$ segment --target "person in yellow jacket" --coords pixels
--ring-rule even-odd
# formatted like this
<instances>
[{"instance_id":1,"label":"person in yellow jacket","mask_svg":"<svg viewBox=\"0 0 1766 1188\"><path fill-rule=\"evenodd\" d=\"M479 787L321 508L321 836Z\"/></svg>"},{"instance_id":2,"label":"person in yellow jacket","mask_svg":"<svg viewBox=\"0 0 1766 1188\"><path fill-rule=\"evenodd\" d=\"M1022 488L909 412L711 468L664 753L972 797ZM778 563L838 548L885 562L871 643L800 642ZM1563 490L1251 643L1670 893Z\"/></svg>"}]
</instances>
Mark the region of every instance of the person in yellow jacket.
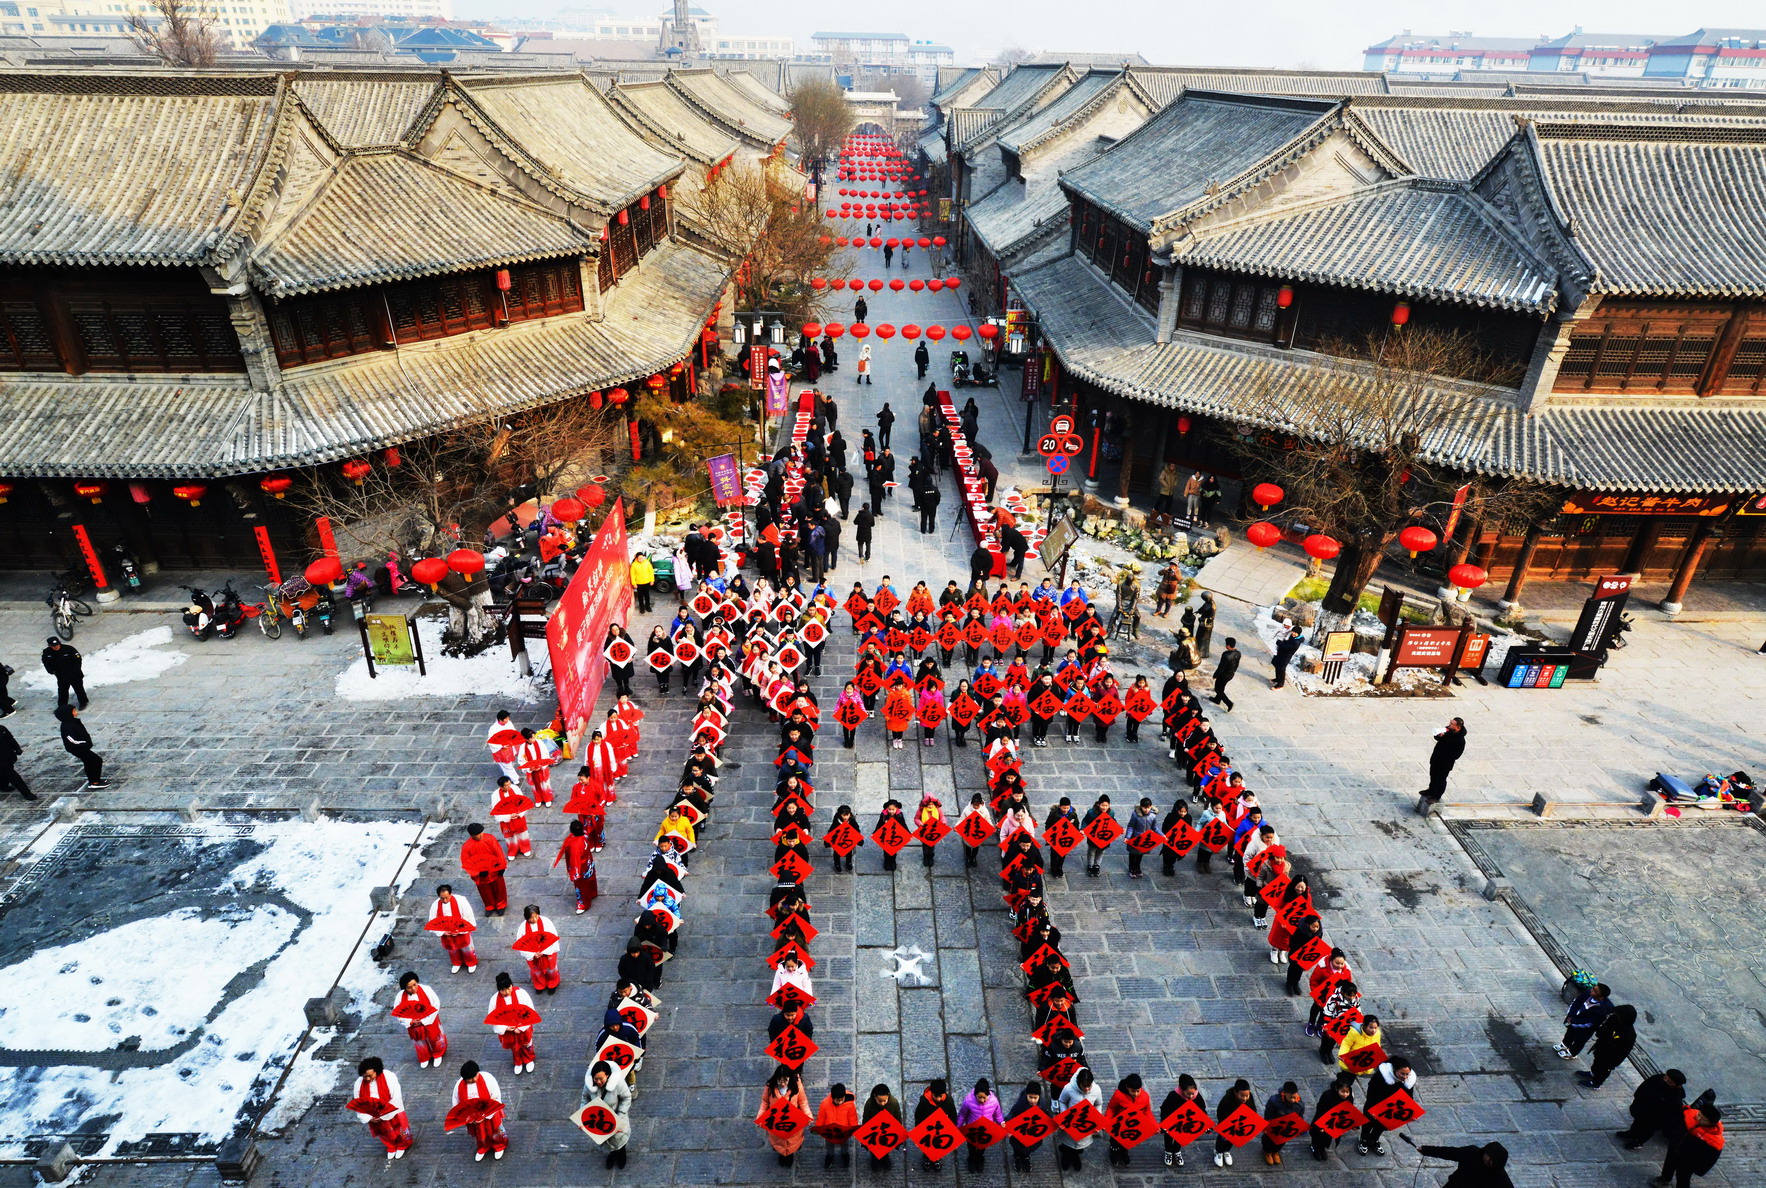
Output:
<instances>
[{"instance_id":1,"label":"person in yellow jacket","mask_svg":"<svg viewBox=\"0 0 1766 1188\"><path fill-rule=\"evenodd\" d=\"M652 610L651 596L654 589L655 577L654 567L646 554L638 553L630 563L630 577L633 587L636 606L639 612L647 614Z\"/></svg>"},{"instance_id":2,"label":"person in yellow jacket","mask_svg":"<svg viewBox=\"0 0 1766 1188\"><path fill-rule=\"evenodd\" d=\"M1384 1037L1380 1021L1377 1016L1369 1015L1349 1027L1337 1049L1337 1060L1339 1069L1359 1075L1367 1075L1375 1065L1370 1065L1364 1068L1352 1068L1346 1059L1357 1051L1382 1042Z\"/></svg>"},{"instance_id":3,"label":"person in yellow jacket","mask_svg":"<svg viewBox=\"0 0 1766 1188\"><path fill-rule=\"evenodd\" d=\"M671 807L659 827L654 840L660 843L666 836L673 835L685 841L687 852L696 846L696 837L694 827L690 819L675 807Z\"/></svg>"}]
</instances>

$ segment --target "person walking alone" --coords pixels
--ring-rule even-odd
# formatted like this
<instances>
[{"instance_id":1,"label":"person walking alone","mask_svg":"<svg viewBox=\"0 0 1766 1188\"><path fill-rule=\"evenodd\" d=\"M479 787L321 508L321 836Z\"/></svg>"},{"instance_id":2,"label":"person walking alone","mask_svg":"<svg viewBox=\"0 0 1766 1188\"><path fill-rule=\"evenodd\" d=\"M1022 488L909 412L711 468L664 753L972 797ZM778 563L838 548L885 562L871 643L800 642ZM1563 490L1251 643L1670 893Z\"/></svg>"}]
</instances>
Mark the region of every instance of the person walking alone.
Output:
<instances>
[{"instance_id":1,"label":"person walking alone","mask_svg":"<svg viewBox=\"0 0 1766 1188\"><path fill-rule=\"evenodd\" d=\"M22 754L22 748L8 728L0 725L0 793L16 789L24 800L38 799L15 767Z\"/></svg>"},{"instance_id":2,"label":"person walking alone","mask_svg":"<svg viewBox=\"0 0 1766 1188\"><path fill-rule=\"evenodd\" d=\"M1186 481L1183 490L1185 502L1185 519L1193 523L1199 519L1202 484L1200 472L1192 472Z\"/></svg>"},{"instance_id":3,"label":"person walking alone","mask_svg":"<svg viewBox=\"0 0 1766 1188\"><path fill-rule=\"evenodd\" d=\"M79 720L79 708L63 704L54 714L61 723L61 736L65 750L83 764L87 789L102 790L111 786L103 777L103 758L93 749L93 741L84 723Z\"/></svg>"},{"instance_id":4,"label":"person walking alone","mask_svg":"<svg viewBox=\"0 0 1766 1188\"><path fill-rule=\"evenodd\" d=\"M1301 630L1292 620L1284 620L1273 648L1273 659L1274 677L1272 689L1281 689L1285 687L1289 665L1304 641Z\"/></svg>"},{"instance_id":5,"label":"person walking alone","mask_svg":"<svg viewBox=\"0 0 1766 1188\"><path fill-rule=\"evenodd\" d=\"M854 315L853 319L855 323L866 323L868 315L868 305L862 296L856 300L854 307Z\"/></svg>"},{"instance_id":6,"label":"person walking alone","mask_svg":"<svg viewBox=\"0 0 1766 1188\"><path fill-rule=\"evenodd\" d=\"M57 686L57 707L66 707L69 703L69 689L74 692L80 709L88 708L89 700L83 684L83 662L81 653L70 645L66 645L56 636L48 639L41 657L44 670L55 678Z\"/></svg>"},{"instance_id":7,"label":"person walking alone","mask_svg":"<svg viewBox=\"0 0 1766 1188\"><path fill-rule=\"evenodd\" d=\"M1450 723L1435 735L1435 743L1429 762L1429 784L1420 794L1425 812L1438 804L1445 794L1447 779L1465 750L1467 731L1463 718L1455 717Z\"/></svg>"},{"instance_id":8,"label":"person walking alone","mask_svg":"<svg viewBox=\"0 0 1766 1188\"><path fill-rule=\"evenodd\" d=\"M913 356L917 371L917 379L922 379L926 377L930 361L930 354L925 342L921 341L917 346Z\"/></svg>"},{"instance_id":9,"label":"person walking alone","mask_svg":"<svg viewBox=\"0 0 1766 1188\"><path fill-rule=\"evenodd\" d=\"M652 594L654 589L655 575L654 567L647 554L640 552L632 559L630 566L630 574L636 606L640 613L647 614L652 613Z\"/></svg>"},{"instance_id":10,"label":"person walking alone","mask_svg":"<svg viewBox=\"0 0 1766 1188\"><path fill-rule=\"evenodd\" d=\"M856 366L856 383L863 385L871 384L871 347L868 343L861 347ZM886 445L888 436L886 432L884 436Z\"/></svg>"},{"instance_id":11,"label":"person walking alone","mask_svg":"<svg viewBox=\"0 0 1766 1188\"><path fill-rule=\"evenodd\" d=\"M860 561L868 561L871 556L873 531L876 519L872 509L872 503L863 503L854 519L855 543Z\"/></svg>"},{"instance_id":12,"label":"person walking alone","mask_svg":"<svg viewBox=\"0 0 1766 1188\"><path fill-rule=\"evenodd\" d=\"M1582 1087L1592 1089L1599 1088L1611 1073L1628 1057L1635 1046L1637 1009L1629 1004L1615 1007L1611 1014L1596 1028L1592 1047L1593 1063L1591 1071L1579 1080Z\"/></svg>"},{"instance_id":13,"label":"person walking alone","mask_svg":"<svg viewBox=\"0 0 1766 1188\"><path fill-rule=\"evenodd\" d=\"M938 508L941 501L941 493L936 483L928 482L919 495L920 523L920 533L925 534L935 532Z\"/></svg>"},{"instance_id":14,"label":"person walking alone","mask_svg":"<svg viewBox=\"0 0 1766 1188\"><path fill-rule=\"evenodd\" d=\"M875 418L879 428L877 440L879 450L887 450L891 443L891 431L896 417L886 400Z\"/></svg>"},{"instance_id":15,"label":"person walking alone","mask_svg":"<svg viewBox=\"0 0 1766 1188\"><path fill-rule=\"evenodd\" d=\"M1242 657L1236 645L1236 638L1228 637L1225 642L1227 646L1217 661L1214 679L1214 692L1211 699L1216 705L1223 705L1228 712L1232 712L1235 704L1227 693L1227 688L1238 670Z\"/></svg>"}]
</instances>

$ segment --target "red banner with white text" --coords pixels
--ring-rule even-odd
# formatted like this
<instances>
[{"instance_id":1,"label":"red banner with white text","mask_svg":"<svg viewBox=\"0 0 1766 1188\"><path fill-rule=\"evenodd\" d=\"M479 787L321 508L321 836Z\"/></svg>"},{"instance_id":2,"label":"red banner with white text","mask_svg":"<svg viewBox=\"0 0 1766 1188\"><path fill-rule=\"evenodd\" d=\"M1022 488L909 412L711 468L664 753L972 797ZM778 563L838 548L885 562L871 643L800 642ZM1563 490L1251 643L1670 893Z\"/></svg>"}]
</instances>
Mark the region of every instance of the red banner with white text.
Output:
<instances>
[{"instance_id":1,"label":"red banner with white text","mask_svg":"<svg viewBox=\"0 0 1766 1188\"><path fill-rule=\"evenodd\" d=\"M609 626L627 622L633 598L623 500L616 499L593 543L552 614L547 627L547 638L562 719L574 737L594 710L609 665L604 650Z\"/></svg>"}]
</instances>

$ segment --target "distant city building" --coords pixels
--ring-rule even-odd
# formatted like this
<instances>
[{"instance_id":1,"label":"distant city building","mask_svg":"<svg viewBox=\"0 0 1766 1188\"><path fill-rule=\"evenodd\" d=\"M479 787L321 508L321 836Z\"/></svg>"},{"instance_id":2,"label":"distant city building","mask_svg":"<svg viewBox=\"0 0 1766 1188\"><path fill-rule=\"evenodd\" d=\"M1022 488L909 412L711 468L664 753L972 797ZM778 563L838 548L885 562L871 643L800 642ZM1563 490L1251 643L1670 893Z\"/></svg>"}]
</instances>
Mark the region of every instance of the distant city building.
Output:
<instances>
[{"instance_id":1,"label":"distant city building","mask_svg":"<svg viewBox=\"0 0 1766 1188\"><path fill-rule=\"evenodd\" d=\"M101 34L114 36L127 34L129 13L142 11L154 16L147 3L118 0L5 0L0 3L0 34L59 36ZM244 47L274 24L289 21L292 13L287 0L193 0L193 8L212 17L216 30L233 46Z\"/></svg>"},{"instance_id":2,"label":"distant city building","mask_svg":"<svg viewBox=\"0 0 1766 1188\"><path fill-rule=\"evenodd\" d=\"M1589 79L1643 79L1701 87L1766 88L1766 29L1700 29L1682 36L1641 33L1589 33L1578 27L1563 36L1526 38L1477 36L1469 32L1415 35L1407 31L1365 49L1364 69L1395 74L1447 76L1462 72L1580 74Z\"/></svg>"},{"instance_id":3,"label":"distant city building","mask_svg":"<svg viewBox=\"0 0 1766 1188\"><path fill-rule=\"evenodd\" d=\"M697 33L701 53L714 57L757 58L791 57L795 52L795 43L791 37L742 34L723 34L716 17L694 5L687 10ZM594 21L591 29L578 36L593 40L645 42L660 46L673 19L673 11L661 13L655 19L633 19L604 16Z\"/></svg>"},{"instance_id":4,"label":"distant city building","mask_svg":"<svg viewBox=\"0 0 1766 1188\"><path fill-rule=\"evenodd\" d=\"M329 17L392 16L411 18L433 18L445 21L453 20L453 0L304 0L298 7L304 20Z\"/></svg>"},{"instance_id":5,"label":"distant city building","mask_svg":"<svg viewBox=\"0 0 1766 1188\"><path fill-rule=\"evenodd\" d=\"M811 35L811 45L817 54L824 55L840 71L878 71L894 73L913 72L930 86L935 82L938 69L954 64L955 50L946 44L912 39L901 33L857 32L818 32Z\"/></svg>"}]
</instances>

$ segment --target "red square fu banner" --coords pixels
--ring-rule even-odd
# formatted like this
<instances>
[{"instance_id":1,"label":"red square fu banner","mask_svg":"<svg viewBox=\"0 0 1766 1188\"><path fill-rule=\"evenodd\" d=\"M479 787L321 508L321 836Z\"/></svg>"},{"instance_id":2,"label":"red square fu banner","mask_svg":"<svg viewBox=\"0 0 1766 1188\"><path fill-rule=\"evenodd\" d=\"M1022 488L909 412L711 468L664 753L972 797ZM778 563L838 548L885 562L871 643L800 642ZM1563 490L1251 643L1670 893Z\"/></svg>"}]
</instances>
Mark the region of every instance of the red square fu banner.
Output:
<instances>
[{"instance_id":1,"label":"red square fu banner","mask_svg":"<svg viewBox=\"0 0 1766 1188\"><path fill-rule=\"evenodd\" d=\"M607 673L608 662L603 652L607 630L613 623L626 624L633 601L623 499L617 497L587 554L552 613L546 631L561 716L573 735L589 720Z\"/></svg>"}]
</instances>

